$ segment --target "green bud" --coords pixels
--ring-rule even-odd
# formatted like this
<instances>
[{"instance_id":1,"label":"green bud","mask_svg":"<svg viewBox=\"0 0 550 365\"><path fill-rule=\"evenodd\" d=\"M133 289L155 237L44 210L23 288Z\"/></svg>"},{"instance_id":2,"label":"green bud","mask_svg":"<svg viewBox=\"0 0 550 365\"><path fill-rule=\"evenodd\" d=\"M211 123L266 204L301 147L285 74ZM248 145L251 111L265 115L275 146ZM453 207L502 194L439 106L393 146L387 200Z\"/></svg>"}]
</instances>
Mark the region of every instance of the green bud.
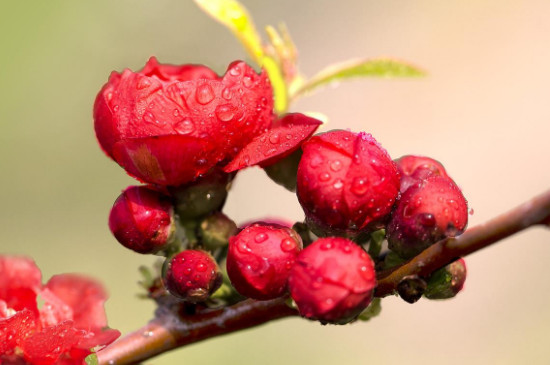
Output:
<instances>
[{"instance_id":1,"label":"green bud","mask_svg":"<svg viewBox=\"0 0 550 365\"><path fill-rule=\"evenodd\" d=\"M221 210L225 202L233 175L224 173L217 170L189 184L184 185L170 190L175 199L175 210L181 220L186 220L203 216L214 211Z\"/></svg>"},{"instance_id":2,"label":"green bud","mask_svg":"<svg viewBox=\"0 0 550 365\"><path fill-rule=\"evenodd\" d=\"M265 167L264 170L269 177L276 183L284 187L288 190L292 192L296 192L296 184L298 165L300 161L302 155L302 151L300 148L293 153L272 165Z\"/></svg>"},{"instance_id":3,"label":"green bud","mask_svg":"<svg viewBox=\"0 0 550 365\"><path fill-rule=\"evenodd\" d=\"M467 272L465 263L463 259L460 259L432 273L431 277L430 277L426 291L424 294L427 299L448 299L454 297L463 287L466 278Z\"/></svg>"},{"instance_id":4,"label":"green bud","mask_svg":"<svg viewBox=\"0 0 550 365\"><path fill-rule=\"evenodd\" d=\"M237 233L237 227L235 223L223 213L219 212L215 212L215 213L203 219L200 223L198 229L198 235L200 236L203 247L208 250L213 251L219 248L226 247L229 241L229 238Z\"/></svg>"}]
</instances>

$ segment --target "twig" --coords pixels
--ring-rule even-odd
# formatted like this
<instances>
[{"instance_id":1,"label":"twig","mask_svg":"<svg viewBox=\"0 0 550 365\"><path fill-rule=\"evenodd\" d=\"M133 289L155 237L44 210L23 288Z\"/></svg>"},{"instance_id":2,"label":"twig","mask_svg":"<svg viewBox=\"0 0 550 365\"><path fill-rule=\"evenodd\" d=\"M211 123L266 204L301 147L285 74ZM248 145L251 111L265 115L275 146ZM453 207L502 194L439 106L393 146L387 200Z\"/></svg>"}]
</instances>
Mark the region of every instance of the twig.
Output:
<instances>
[{"instance_id":1,"label":"twig","mask_svg":"<svg viewBox=\"0 0 550 365\"><path fill-rule=\"evenodd\" d=\"M226 308L193 315L187 315L178 310L177 304L160 304L156 318L137 331L129 334L101 351L97 353L100 365L117 364L133 364L150 358L167 351L206 339L259 325L273 320L299 314L285 303L286 297L273 300L263 301L246 300ZM456 259L467 255L534 225L541 224L550 224L550 190L485 223L469 229L461 236L440 241L402 265L379 273L375 296L384 297L392 294L403 277L410 275L428 276L432 272L450 263Z\"/></svg>"}]
</instances>

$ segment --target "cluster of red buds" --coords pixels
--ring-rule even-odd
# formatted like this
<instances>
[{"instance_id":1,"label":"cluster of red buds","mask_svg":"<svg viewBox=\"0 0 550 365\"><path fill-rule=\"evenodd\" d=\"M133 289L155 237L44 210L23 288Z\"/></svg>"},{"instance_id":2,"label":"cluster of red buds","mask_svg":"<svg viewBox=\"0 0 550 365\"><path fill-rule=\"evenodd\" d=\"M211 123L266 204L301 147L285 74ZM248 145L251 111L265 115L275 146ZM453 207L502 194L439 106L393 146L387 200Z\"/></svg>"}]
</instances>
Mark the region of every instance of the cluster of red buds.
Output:
<instances>
[{"instance_id":1,"label":"cluster of red buds","mask_svg":"<svg viewBox=\"0 0 550 365\"><path fill-rule=\"evenodd\" d=\"M289 296L302 316L326 323L344 324L354 320L371 304L376 286L376 267L390 268L393 262L404 262L439 240L461 234L467 225L467 203L461 192L440 163L428 157L407 156L394 160L370 134L337 129L311 137L322 122L301 114L277 115L273 109L273 92L265 70L259 74L243 62L233 62L222 77L202 65L175 66L159 64L153 57L140 72L113 73L97 97L94 109L96 135L104 152L131 175L147 185L128 187L115 202L109 218L109 228L123 246L142 254L155 254L167 257L162 272L163 288L187 304L197 306L248 298L263 300ZM233 178L240 169L255 165L265 168L271 178L295 192L305 213L305 223L290 224L258 221L239 228L222 210ZM420 278L425 297L435 299L452 297L462 288L466 273L463 261L458 261L427 278ZM380 247L380 231L387 240L390 253Z\"/></svg>"}]
</instances>

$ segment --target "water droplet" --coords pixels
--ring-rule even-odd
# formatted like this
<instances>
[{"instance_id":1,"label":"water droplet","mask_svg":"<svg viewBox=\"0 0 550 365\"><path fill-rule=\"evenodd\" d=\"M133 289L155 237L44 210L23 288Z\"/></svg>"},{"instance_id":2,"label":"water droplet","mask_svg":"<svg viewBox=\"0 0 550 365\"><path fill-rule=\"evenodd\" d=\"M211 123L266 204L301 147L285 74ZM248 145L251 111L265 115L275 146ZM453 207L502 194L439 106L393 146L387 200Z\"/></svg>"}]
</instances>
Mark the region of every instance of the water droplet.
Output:
<instances>
[{"instance_id":1,"label":"water droplet","mask_svg":"<svg viewBox=\"0 0 550 365\"><path fill-rule=\"evenodd\" d=\"M327 243L323 243L320 248L322 249L320 250L325 250L323 251L329 250L333 248L333 244L330 242L325 242Z\"/></svg>"},{"instance_id":2,"label":"water droplet","mask_svg":"<svg viewBox=\"0 0 550 365\"><path fill-rule=\"evenodd\" d=\"M116 112L119 110L119 105L114 105L113 107L113 111Z\"/></svg>"},{"instance_id":3,"label":"water droplet","mask_svg":"<svg viewBox=\"0 0 550 365\"><path fill-rule=\"evenodd\" d=\"M432 227L436 225L436 220L433 214L427 213L422 213L424 214L420 214L418 218L420 224L424 226Z\"/></svg>"},{"instance_id":4,"label":"water droplet","mask_svg":"<svg viewBox=\"0 0 550 365\"><path fill-rule=\"evenodd\" d=\"M227 122L233 119L233 118L235 114L233 106L230 104L224 104L226 105L221 105L217 107L215 112L218 119L223 122Z\"/></svg>"},{"instance_id":5,"label":"water droplet","mask_svg":"<svg viewBox=\"0 0 550 365\"><path fill-rule=\"evenodd\" d=\"M198 103L205 105L209 103L214 99L215 95L214 96L214 91L210 85L208 84L204 84L202 85L201 85L197 88L195 97Z\"/></svg>"},{"instance_id":6,"label":"water droplet","mask_svg":"<svg viewBox=\"0 0 550 365\"><path fill-rule=\"evenodd\" d=\"M190 275L192 273L192 269L190 267L186 267L184 270L184 275Z\"/></svg>"},{"instance_id":7,"label":"water droplet","mask_svg":"<svg viewBox=\"0 0 550 365\"><path fill-rule=\"evenodd\" d=\"M337 189L341 189L343 186L343 181L341 179L337 179L335 183L333 185L334 188Z\"/></svg>"},{"instance_id":8,"label":"water droplet","mask_svg":"<svg viewBox=\"0 0 550 365\"><path fill-rule=\"evenodd\" d=\"M343 252L346 253L351 253L352 249L353 248L349 245L345 245L343 248Z\"/></svg>"},{"instance_id":9,"label":"water droplet","mask_svg":"<svg viewBox=\"0 0 550 365\"><path fill-rule=\"evenodd\" d=\"M241 71L239 66L238 66L231 68L229 72L231 76L236 76L240 75Z\"/></svg>"},{"instance_id":10,"label":"water droplet","mask_svg":"<svg viewBox=\"0 0 550 365\"><path fill-rule=\"evenodd\" d=\"M472 208L470 208L469 213L468 211L469 215L473 215L474 213L474 209Z\"/></svg>"},{"instance_id":11,"label":"water droplet","mask_svg":"<svg viewBox=\"0 0 550 365\"><path fill-rule=\"evenodd\" d=\"M331 170L335 171L335 172L339 171L342 167L342 162L338 160L335 160L331 162L330 165Z\"/></svg>"},{"instance_id":12,"label":"water droplet","mask_svg":"<svg viewBox=\"0 0 550 365\"><path fill-rule=\"evenodd\" d=\"M205 272L207 268L207 267L204 263L200 263L196 265L196 270L199 272Z\"/></svg>"},{"instance_id":13,"label":"water droplet","mask_svg":"<svg viewBox=\"0 0 550 365\"><path fill-rule=\"evenodd\" d=\"M369 186L367 185L368 181L366 178L362 177L358 177L353 180L351 188L352 193L353 193L360 196L365 194L367 191Z\"/></svg>"},{"instance_id":14,"label":"water droplet","mask_svg":"<svg viewBox=\"0 0 550 365\"><path fill-rule=\"evenodd\" d=\"M194 125L192 121L188 119L184 119L184 120L177 122L177 123L174 127L175 131L183 135L192 133L194 129Z\"/></svg>"},{"instance_id":15,"label":"water droplet","mask_svg":"<svg viewBox=\"0 0 550 365\"><path fill-rule=\"evenodd\" d=\"M319 180L325 182L329 180L330 180L331 177L329 173L325 172L319 175Z\"/></svg>"},{"instance_id":16,"label":"water droplet","mask_svg":"<svg viewBox=\"0 0 550 365\"><path fill-rule=\"evenodd\" d=\"M207 160L203 158L200 158L202 159L198 159L196 162L196 165L199 166L203 166L207 164Z\"/></svg>"},{"instance_id":17,"label":"water droplet","mask_svg":"<svg viewBox=\"0 0 550 365\"><path fill-rule=\"evenodd\" d=\"M251 77L249 76L245 76L242 81L244 86L248 88L250 88L252 86L253 82Z\"/></svg>"},{"instance_id":18,"label":"water droplet","mask_svg":"<svg viewBox=\"0 0 550 365\"><path fill-rule=\"evenodd\" d=\"M311 168L316 168L320 166L323 162L323 157L319 155L313 155L311 159L309 164Z\"/></svg>"},{"instance_id":19,"label":"water droplet","mask_svg":"<svg viewBox=\"0 0 550 365\"><path fill-rule=\"evenodd\" d=\"M148 87L151 85L151 81L147 78L144 77L140 79L137 84L137 89L140 90Z\"/></svg>"},{"instance_id":20,"label":"water droplet","mask_svg":"<svg viewBox=\"0 0 550 365\"><path fill-rule=\"evenodd\" d=\"M289 252L295 250L297 246L297 245L296 241L290 238L286 238L282 240L280 245L281 249L285 252Z\"/></svg>"},{"instance_id":21,"label":"water droplet","mask_svg":"<svg viewBox=\"0 0 550 365\"><path fill-rule=\"evenodd\" d=\"M268 235L264 233L260 233L256 235L254 239L256 243L260 243L264 242L268 239Z\"/></svg>"},{"instance_id":22,"label":"water droplet","mask_svg":"<svg viewBox=\"0 0 550 365\"><path fill-rule=\"evenodd\" d=\"M146 112L143 117L143 120L148 123L154 123L155 121L155 116L150 112Z\"/></svg>"},{"instance_id":23,"label":"water droplet","mask_svg":"<svg viewBox=\"0 0 550 365\"><path fill-rule=\"evenodd\" d=\"M177 118L178 116L179 118L180 113L178 109L174 109L172 115L173 113L173 116Z\"/></svg>"},{"instance_id":24,"label":"water droplet","mask_svg":"<svg viewBox=\"0 0 550 365\"><path fill-rule=\"evenodd\" d=\"M275 134L274 134L269 137L269 141L273 144L278 144L280 140L279 134L277 133Z\"/></svg>"},{"instance_id":25,"label":"water droplet","mask_svg":"<svg viewBox=\"0 0 550 365\"><path fill-rule=\"evenodd\" d=\"M106 94L106 99L107 101L111 101L113 97L113 93L111 92L110 92Z\"/></svg>"},{"instance_id":26,"label":"water droplet","mask_svg":"<svg viewBox=\"0 0 550 365\"><path fill-rule=\"evenodd\" d=\"M153 332L151 331L146 331L142 333L143 337L151 337L153 336Z\"/></svg>"},{"instance_id":27,"label":"water droplet","mask_svg":"<svg viewBox=\"0 0 550 365\"><path fill-rule=\"evenodd\" d=\"M247 253L251 252L251 250L245 242L242 242L237 245L237 247L238 251L242 253Z\"/></svg>"},{"instance_id":28,"label":"water droplet","mask_svg":"<svg viewBox=\"0 0 550 365\"><path fill-rule=\"evenodd\" d=\"M222 97L227 100L230 100L232 97L232 92L229 88L225 88L222 92Z\"/></svg>"}]
</instances>

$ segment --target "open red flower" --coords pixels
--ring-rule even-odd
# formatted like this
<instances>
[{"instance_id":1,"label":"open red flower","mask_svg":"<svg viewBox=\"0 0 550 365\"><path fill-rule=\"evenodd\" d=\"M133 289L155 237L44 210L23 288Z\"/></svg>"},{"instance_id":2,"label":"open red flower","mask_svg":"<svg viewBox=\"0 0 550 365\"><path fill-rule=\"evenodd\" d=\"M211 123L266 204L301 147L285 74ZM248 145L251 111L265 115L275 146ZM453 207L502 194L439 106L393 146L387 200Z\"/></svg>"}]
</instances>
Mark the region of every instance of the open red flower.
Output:
<instances>
[{"instance_id":1,"label":"open red flower","mask_svg":"<svg viewBox=\"0 0 550 365\"><path fill-rule=\"evenodd\" d=\"M113 72L107 82L97 96L94 107L95 130L99 142L105 153L119 164L131 175L145 182L163 185L176 186L193 181L217 165L225 166L256 137L268 132L273 126L273 96L272 89L265 71L258 74L244 62L236 61L230 64L224 76L219 76L205 66L195 65L176 66L160 64L152 57L142 71L134 72L127 69L120 73ZM266 148L262 157L247 162L245 156L239 157L238 166L230 165L232 171L270 159L278 155L284 157L285 150L296 149L300 144L280 142L272 153L273 148ZM289 132L292 142L299 137L303 140L311 135L320 123L303 123L299 121L292 124L298 130ZM297 127L306 124L305 131Z\"/></svg>"},{"instance_id":2,"label":"open red flower","mask_svg":"<svg viewBox=\"0 0 550 365\"><path fill-rule=\"evenodd\" d=\"M42 287L40 271L31 259L18 257L0 256L0 363L22 363L42 365L59 364L81 364L86 356L114 341L121 334L118 330L106 329L107 323L103 306L107 296L102 286L94 280L74 274L61 274L53 277ZM43 303L39 310L37 303L37 299Z\"/></svg>"}]
</instances>

